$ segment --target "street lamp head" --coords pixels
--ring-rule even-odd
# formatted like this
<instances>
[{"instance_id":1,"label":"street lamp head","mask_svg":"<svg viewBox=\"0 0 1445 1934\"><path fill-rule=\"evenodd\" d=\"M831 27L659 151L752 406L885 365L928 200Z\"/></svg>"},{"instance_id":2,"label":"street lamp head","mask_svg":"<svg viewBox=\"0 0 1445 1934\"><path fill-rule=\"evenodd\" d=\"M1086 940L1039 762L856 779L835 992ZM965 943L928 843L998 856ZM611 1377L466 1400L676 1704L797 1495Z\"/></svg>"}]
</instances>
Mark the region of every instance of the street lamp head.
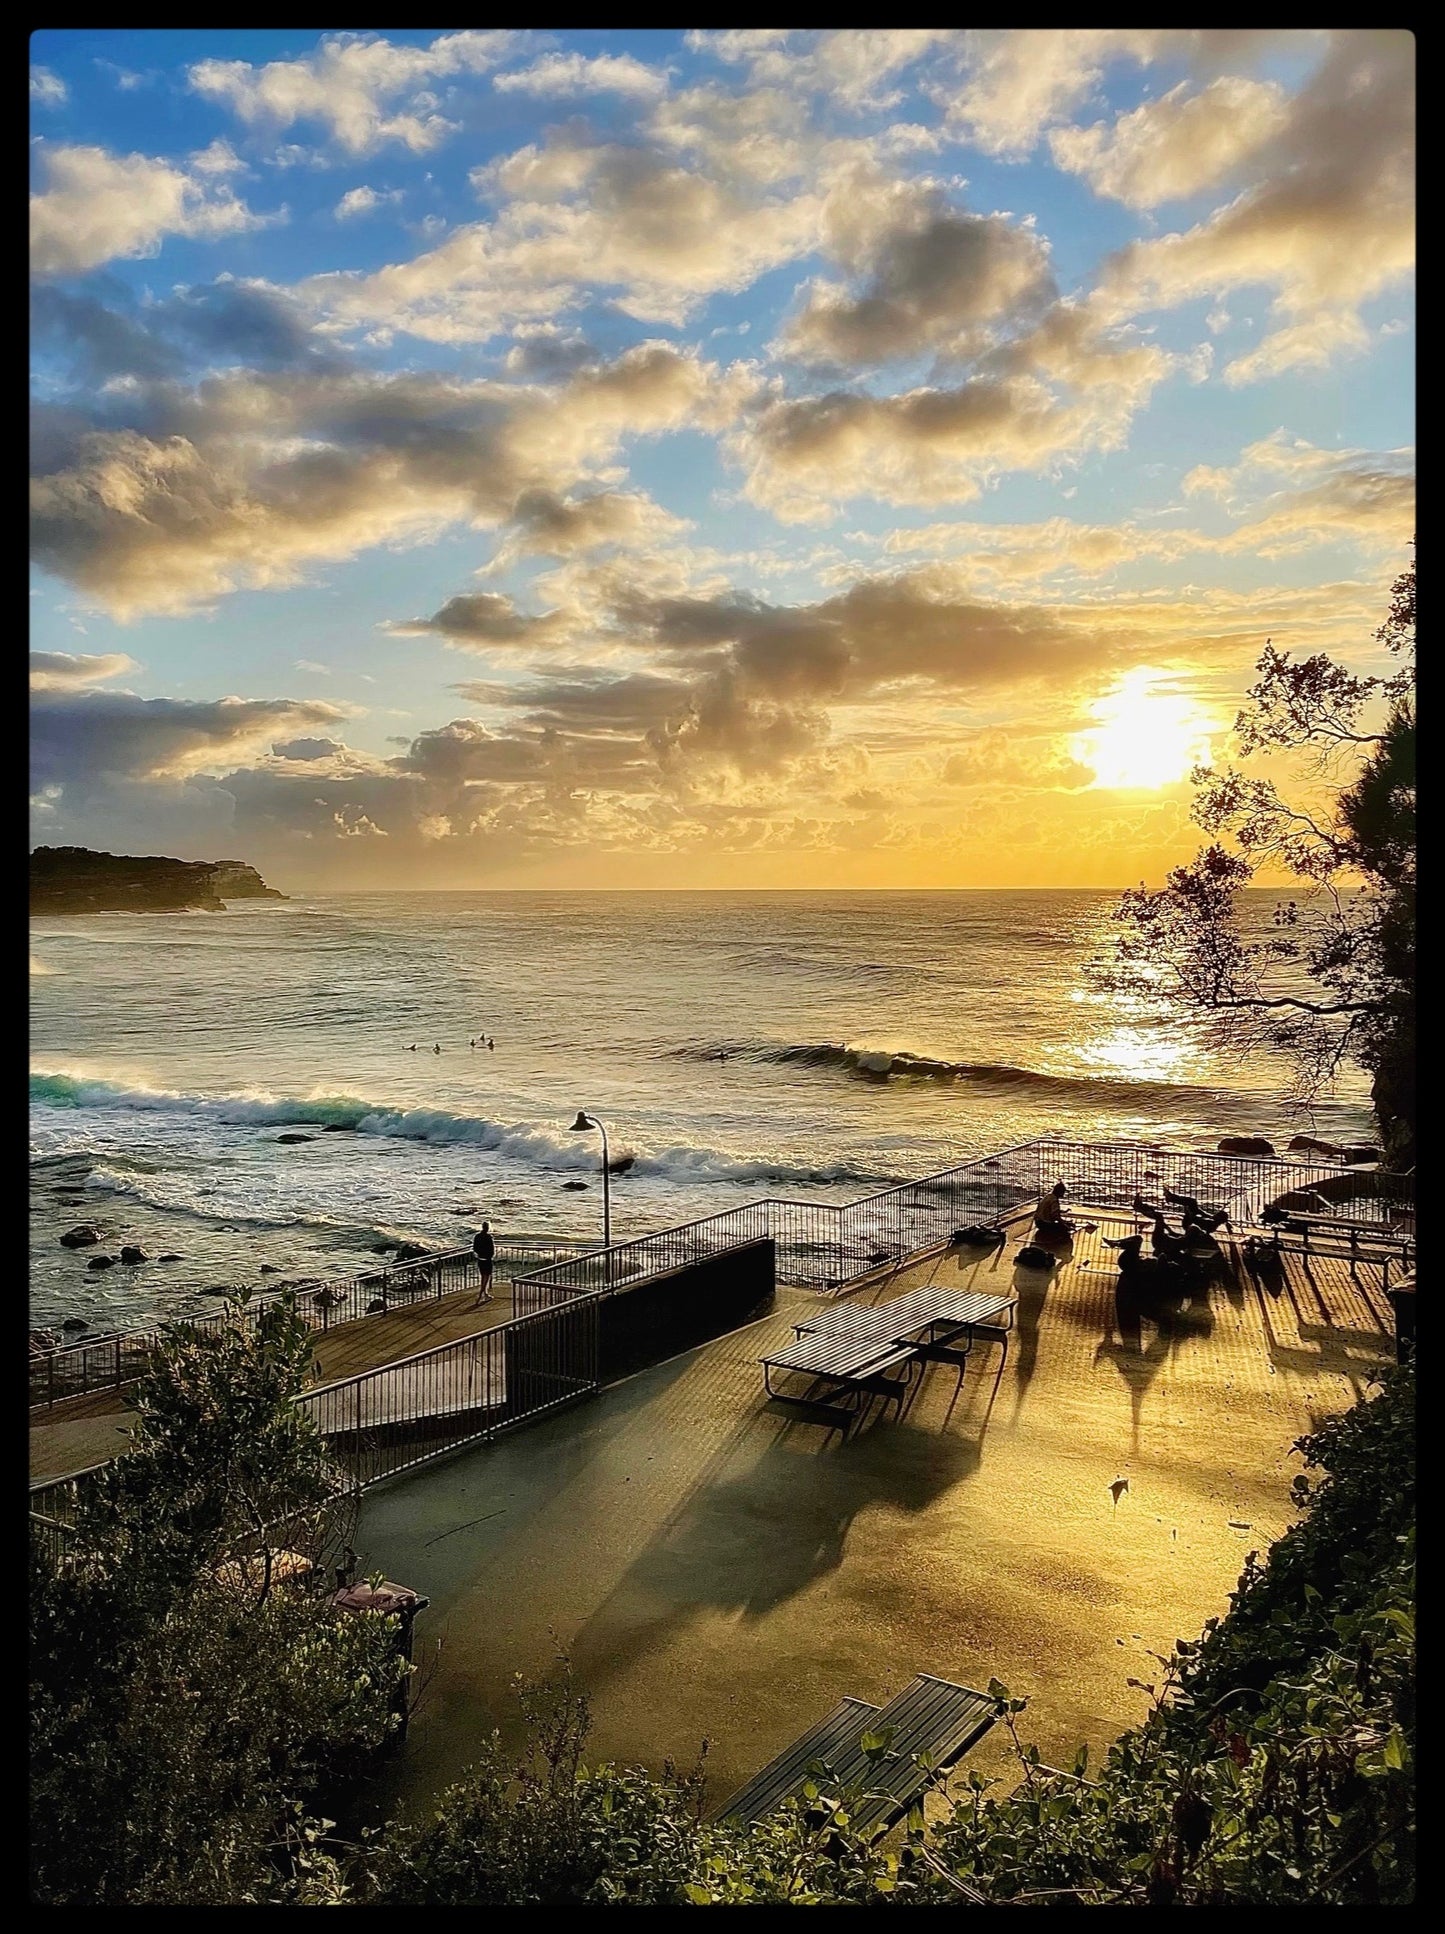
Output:
<instances>
[{"instance_id":1,"label":"street lamp head","mask_svg":"<svg viewBox=\"0 0 1445 1934\"><path fill-rule=\"evenodd\" d=\"M575 1121L571 1126L571 1132L592 1130L597 1124L583 1111L579 1110Z\"/></svg>"}]
</instances>

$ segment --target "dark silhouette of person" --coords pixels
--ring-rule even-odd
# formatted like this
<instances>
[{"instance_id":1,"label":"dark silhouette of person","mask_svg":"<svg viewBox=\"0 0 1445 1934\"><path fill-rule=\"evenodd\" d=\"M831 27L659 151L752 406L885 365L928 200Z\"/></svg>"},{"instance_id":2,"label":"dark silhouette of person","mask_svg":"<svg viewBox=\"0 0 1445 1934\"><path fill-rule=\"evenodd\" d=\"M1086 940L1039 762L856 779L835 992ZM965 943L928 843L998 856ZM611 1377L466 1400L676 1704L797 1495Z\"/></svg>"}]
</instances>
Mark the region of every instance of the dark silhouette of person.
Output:
<instances>
[{"instance_id":1,"label":"dark silhouette of person","mask_svg":"<svg viewBox=\"0 0 1445 1934\"><path fill-rule=\"evenodd\" d=\"M479 1287L477 1296L472 1308L478 1308L492 1299L491 1283L494 1265L495 1245L488 1221L484 1221L480 1230L473 1239L472 1248L479 1271Z\"/></svg>"},{"instance_id":2,"label":"dark silhouette of person","mask_svg":"<svg viewBox=\"0 0 1445 1934\"><path fill-rule=\"evenodd\" d=\"M434 1045L433 1053L437 1054L441 1053L440 1045L438 1043Z\"/></svg>"},{"instance_id":3,"label":"dark silhouette of person","mask_svg":"<svg viewBox=\"0 0 1445 1934\"><path fill-rule=\"evenodd\" d=\"M494 1037L487 1036L487 1043L488 1049L494 1051L495 1049L495 1041Z\"/></svg>"},{"instance_id":4,"label":"dark silhouette of person","mask_svg":"<svg viewBox=\"0 0 1445 1934\"><path fill-rule=\"evenodd\" d=\"M417 1044L414 1043L409 1045L408 1051L415 1052L417 1051Z\"/></svg>"}]
</instances>

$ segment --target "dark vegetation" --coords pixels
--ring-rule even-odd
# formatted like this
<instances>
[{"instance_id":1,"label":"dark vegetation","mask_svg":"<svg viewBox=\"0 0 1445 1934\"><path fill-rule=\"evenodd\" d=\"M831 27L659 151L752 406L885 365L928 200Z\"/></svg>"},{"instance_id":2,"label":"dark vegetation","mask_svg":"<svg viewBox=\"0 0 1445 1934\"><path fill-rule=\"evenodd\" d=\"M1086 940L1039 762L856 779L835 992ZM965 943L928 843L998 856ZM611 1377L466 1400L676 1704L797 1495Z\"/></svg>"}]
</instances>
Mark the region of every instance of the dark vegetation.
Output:
<instances>
[{"instance_id":1,"label":"dark vegetation","mask_svg":"<svg viewBox=\"0 0 1445 1934\"><path fill-rule=\"evenodd\" d=\"M223 911L225 900L249 898L282 899L286 896L266 886L256 870L240 861L188 862L166 857L120 856L69 846L35 848L30 857L30 915L124 911Z\"/></svg>"},{"instance_id":2,"label":"dark vegetation","mask_svg":"<svg viewBox=\"0 0 1445 1934\"><path fill-rule=\"evenodd\" d=\"M1358 676L1323 653L1297 660L1267 644L1234 731L1243 764L1297 754L1314 776L1308 796L1288 801L1270 777L1238 769L1196 768L1194 818L1215 840L1157 890L1134 889L1120 902L1118 950L1103 976L1118 989L1204 1017L1218 1040L1240 1052L1267 1047L1287 1055L1298 1072L1297 1100L1307 1105L1348 1061L1367 1070L1388 1164L1403 1171L1415 1164L1416 792L1415 757L1415 568L1413 562L1394 584L1389 613L1375 636L1400 665L1387 676ZM1277 904L1272 938L1250 944L1239 937L1236 896L1263 870L1282 870L1300 883L1300 897Z\"/></svg>"},{"instance_id":3,"label":"dark vegetation","mask_svg":"<svg viewBox=\"0 0 1445 1934\"><path fill-rule=\"evenodd\" d=\"M48 1903L375 1905L981 1903L1105 1905L1406 1904L1414 1890L1414 1370L1409 1363L1382 1372L1379 1389L1300 1443L1299 1521L1261 1561L1251 1556L1226 1615L1158 1661L1149 1719L1114 1742L1095 1772L1082 1748L1070 1770L1046 1767L1019 1732L1026 1702L999 1686L1017 1759L1009 1780L934 1776L935 1798L881 1849L852 1831L849 1795L819 1780L772 1820L747 1831L704 1820L702 1768L653 1774L586 1763L587 1707L564 1668L547 1684L522 1688L531 1744L519 1763L494 1744L423 1824L396 1824L354 1846L336 1842L320 1813L391 1737L401 1664L394 1621L379 1614L339 1617L328 1605L329 1566L351 1527L323 1446L290 1400L305 1378L309 1336L283 1302L268 1310L254 1335L170 1333L136 1398L135 1442L81 1514L62 1561L41 1537L32 1546L32 1898Z\"/></svg>"}]
</instances>

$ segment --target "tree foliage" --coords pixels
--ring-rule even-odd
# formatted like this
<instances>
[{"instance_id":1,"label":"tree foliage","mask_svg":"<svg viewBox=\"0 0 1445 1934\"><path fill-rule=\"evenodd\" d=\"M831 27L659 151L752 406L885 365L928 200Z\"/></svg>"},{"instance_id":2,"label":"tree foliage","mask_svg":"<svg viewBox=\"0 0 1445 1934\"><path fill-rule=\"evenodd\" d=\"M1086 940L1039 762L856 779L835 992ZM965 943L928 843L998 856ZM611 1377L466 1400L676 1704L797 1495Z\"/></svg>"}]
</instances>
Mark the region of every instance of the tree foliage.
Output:
<instances>
[{"instance_id":1,"label":"tree foliage","mask_svg":"<svg viewBox=\"0 0 1445 1934\"><path fill-rule=\"evenodd\" d=\"M1350 1061L1367 1069L1389 1160L1398 1167L1414 1166L1415 878L1415 568L1413 564L1393 586L1389 615L1375 636L1401 663L1386 676L1357 676L1322 653L1297 660L1267 644L1234 731L1244 761L1302 755L1334 789L1323 811L1290 802L1268 775L1196 767L1194 819L1214 840L1158 890L1132 889L1115 910L1120 932L1105 978L1116 988L1205 1017L1222 1044L1244 1052L1265 1048L1285 1054L1297 1070L1296 1099L1309 1101ZM1301 882L1301 896L1277 905L1271 937L1249 942L1239 931L1238 896L1265 869L1284 870Z\"/></svg>"},{"instance_id":2,"label":"tree foliage","mask_svg":"<svg viewBox=\"0 0 1445 1934\"><path fill-rule=\"evenodd\" d=\"M373 1614L340 1618L329 1609L329 1558L350 1527L345 1495L312 1423L292 1401L308 1375L309 1333L290 1305L278 1301L249 1333L236 1319L209 1333L178 1326L164 1333L149 1372L135 1390L132 1446L91 1486L60 1556L38 1539L31 1550L31 1897L47 1904L223 1904L272 1898L289 1866L283 1850L313 1832L303 1804L371 1755L395 1728L398 1685L408 1669L395 1648L395 1621Z\"/></svg>"}]
</instances>

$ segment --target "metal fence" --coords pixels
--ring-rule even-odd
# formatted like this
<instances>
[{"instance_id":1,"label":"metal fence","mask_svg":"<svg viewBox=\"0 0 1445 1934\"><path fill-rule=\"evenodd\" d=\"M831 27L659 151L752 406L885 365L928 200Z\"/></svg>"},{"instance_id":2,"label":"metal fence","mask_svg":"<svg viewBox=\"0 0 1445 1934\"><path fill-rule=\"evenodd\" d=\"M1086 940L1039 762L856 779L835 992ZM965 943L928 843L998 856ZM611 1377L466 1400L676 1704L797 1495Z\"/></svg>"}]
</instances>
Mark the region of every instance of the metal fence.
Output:
<instances>
[{"instance_id":1,"label":"metal fence","mask_svg":"<svg viewBox=\"0 0 1445 1934\"><path fill-rule=\"evenodd\" d=\"M473 1252L468 1248L379 1267L348 1278L292 1286L298 1311L313 1329L324 1333L340 1324L477 1288L478 1274ZM99 1390L119 1388L145 1372L159 1332L157 1326L88 1339L31 1357L29 1367L29 1404L32 1409ZM497 1280L508 1281L584 1247L578 1242L560 1238L554 1241L498 1243L494 1271ZM264 1311L289 1292L281 1288L252 1295L239 1314L245 1329L253 1330ZM229 1319L219 1316L176 1319L196 1332L219 1332Z\"/></svg>"},{"instance_id":2,"label":"metal fence","mask_svg":"<svg viewBox=\"0 0 1445 1934\"><path fill-rule=\"evenodd\" d=\"M1039 1193L1039 1145L1032 1142L840 1205L772 1197L536 1270L513 1280L514 1306L520 1311L557 1307L575 1297L623 1289L648 1277L701 1261L734 1246L766 1238L776 1243L778 1281L832 1295L876 1269L943 1242L962 1221L997 1221Z\"/></svg>"},{"instance_id":3,"label":"metal fence","mask_svg":"<svg viewBox=\"0 0 1445 1934\"><path fill-rule=\"evenodd\" d=\"M1162 1199L1164 1189L1228 1211L1231 1221L1244 1226L1258 1224L1264 1208L1277 1205L1285 1213L1307 1214L1311 1208L1389 1240L1405 1241L1414 1235L1414 1177L1375 1169L1351 1170L1308 1160L1171 1151L1134 1143L1091 1144L1068 1141L1039 1142L1041 1180L1065 1180L1072 1195L1101 1207L1128 1207L1136 1195L1166 1207Z\"/></svg>"},{"instance_id":4,"label":"metal fence","mask_svg":"<svg viewBox=\"0 0 1445 1934\"><path fill-rule=\"evenodd\" d=\"M1001 1221L1061 1178L1077 1200L1126 1209L1137 1194L1153 1200L1165 1188L1226 1209L1235 1225L1254 1225L1267 1203L1305 1210L1313 1197L1342 1223L1401 1243L1413 1236L1414 1178L1288 1159L1171 1151L1135 1143L1098 1144L1048 1139L1022 1144L841 1205L771 1197L601 1249L566 1241L498 1244L496 1274L510 1280L517 1315L535 1314L599 1292L607 1293L765 1237L776 1243L778 1281L832 1295L882 1266L941 1244L960 1223ZM298 1292L298 1309L317 1331L476 1287L477 1273L470 1249L387 1266ZM34 1357L29 1365L31 1407L126 1383L143 1372L157 1333L152 1329L79 1343ZM252 1326L278 1291L248 1301L241 1320ZM187 1319L193 1328L218 1329L226 1318Z\"/></svg>"},{"instance_id":5,"label":"metal fence","mask_svg":"<svg viewBox=\"0 0 1445 1934\"><path fill-rule=\"evenodd\" d=\"M358 1486L365 1486L463 1445L486 1441L522 1423L591 1395L599 1388L599 1297L571 1298L564 1306L517 1318L472 1337L449 1343L303 1394L296 1401L313 1419Z\"/></svg>"}]
</instances>

